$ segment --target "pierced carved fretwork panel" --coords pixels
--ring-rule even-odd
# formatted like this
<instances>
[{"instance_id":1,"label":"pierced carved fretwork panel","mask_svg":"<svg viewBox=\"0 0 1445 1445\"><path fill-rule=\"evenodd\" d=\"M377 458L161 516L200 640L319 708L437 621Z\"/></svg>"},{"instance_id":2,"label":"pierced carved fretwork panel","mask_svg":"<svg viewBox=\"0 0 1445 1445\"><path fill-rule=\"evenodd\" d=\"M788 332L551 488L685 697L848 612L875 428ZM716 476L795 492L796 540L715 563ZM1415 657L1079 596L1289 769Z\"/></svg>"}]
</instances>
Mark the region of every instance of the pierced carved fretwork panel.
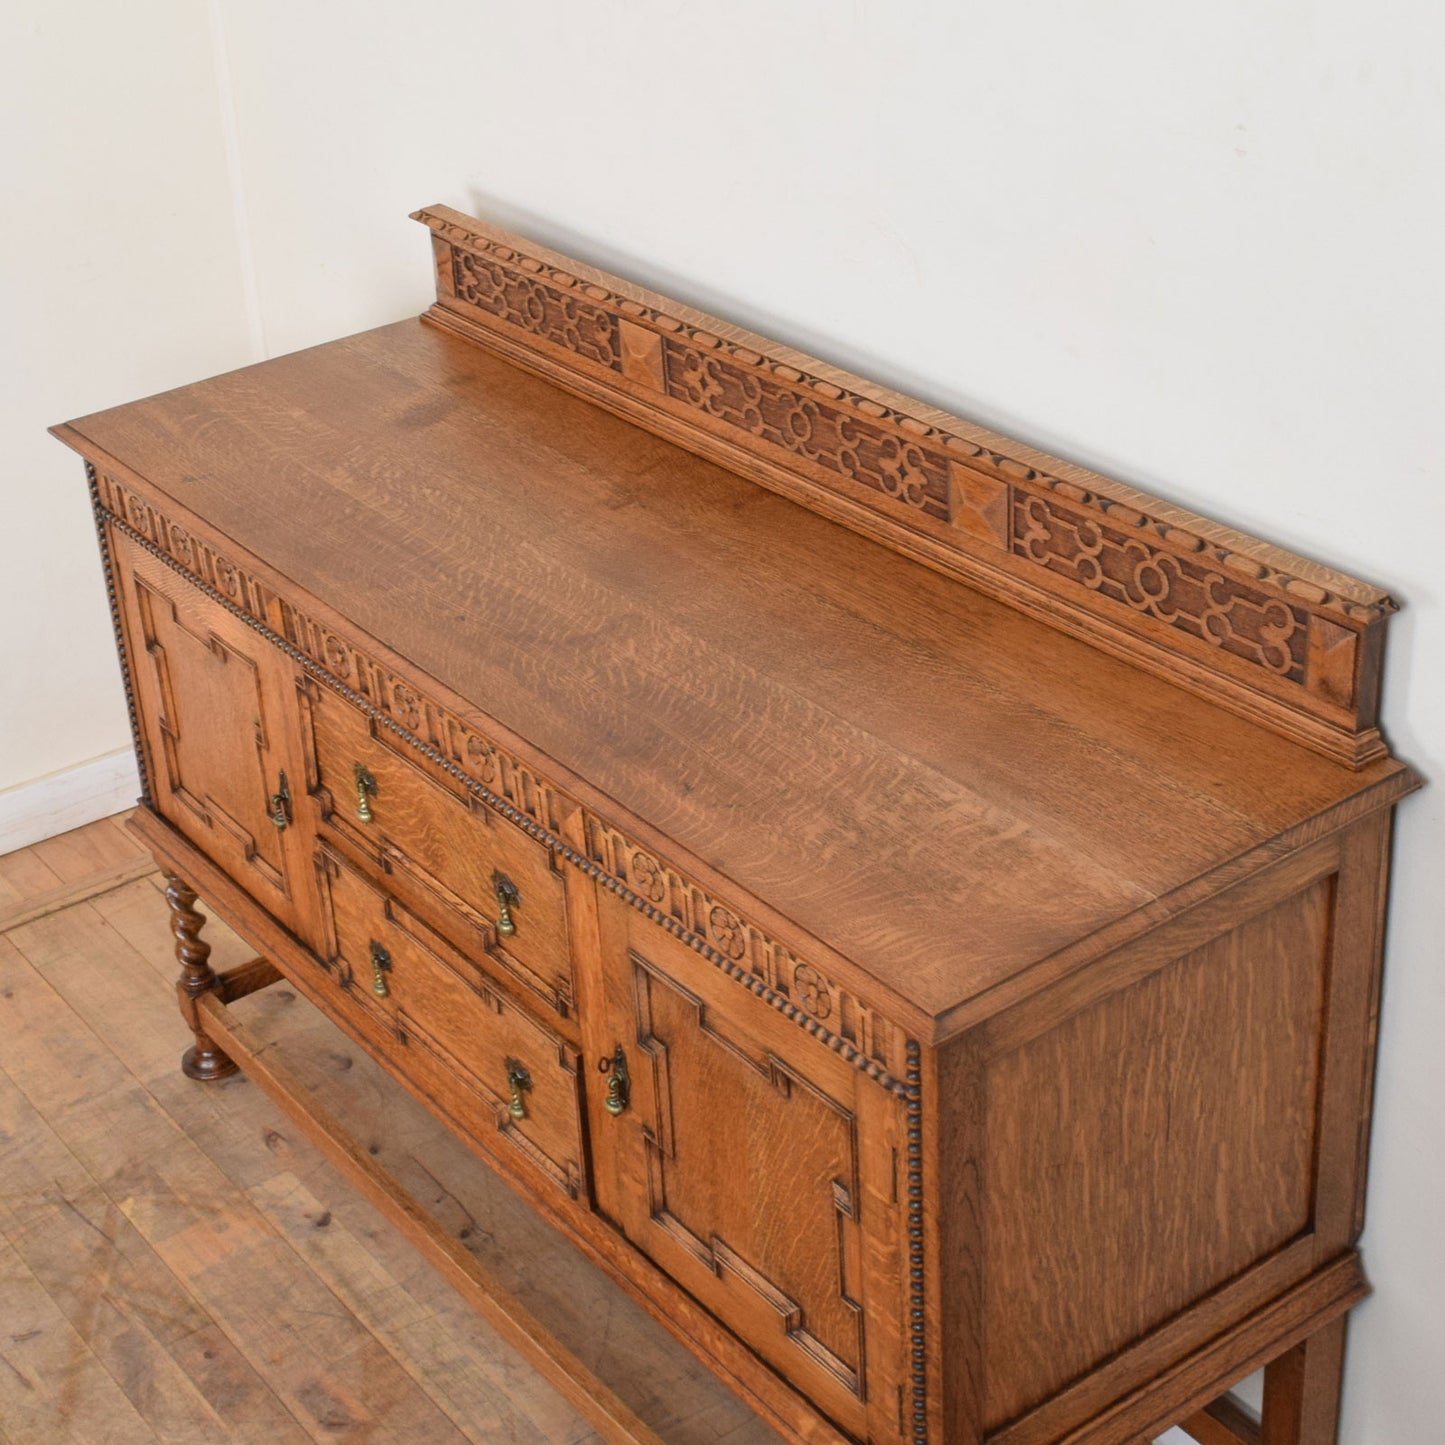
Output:
<instances>
[{"instance_id":1,"label":"pierced carved fretwork panel","mask_svg":"<svg viewBox=\"0 0 1445 1445\"><path fill-rule=\"evenodd\" d=\"M458 297L506 321L609 367L618 367L620 352L616 317L575 294L561 291L532 276L510 271L490 258L459 252L455 257L454 283Z\"/></svg>"},{"instance_id":2,"label":"pierced carved fretwork panel","mask_svg":"<svg viewBox=\"0 0 1445 1445\"><path fill-rule=\"evenodd\" d=\"M919 555L952 571L958 557L968 578L1031 611L1068 609L1070 623L1156 671L1180 672L1159 655L1187 660L1194 683L1225 701L1328 753L1359 763L1384 751L1374 727L1379 655L1368 638L1396 604L1378 589L871 384L444 208L417 212L445 253L436 315L572 388L630 413L667 414L673 438L731 465L744 452L768 469L757 478L788 492L846 499L850 524L861 523L859 507L883 520L884 535L928 539Z\"/></svg>"},{"instance_id":3,"label":"pierced carved fretwork panel","mask_svg":"<svg viewBox=\"0 0 1445 1445\"><path fill-rule=\"evenodd\" d=\"M1033 496L1015 511L1015 553L1104 597L1109 598L1296 683L1305 678L1310 620L1307 610L1225 576L1222 571L1152 546L1143 538L1104 523L1075 508Z\"/></svg>"},{"instance_id":4,"label":"pierced carved fretwork panel","mask_svg":"<svg viewBox=\"0 0 1445 1445\"><path fill-rule=\"evenodd\" d=\"M794 387L669 337L662 343L668 394L732 426L946 522L949 518L949 462L945 456L855 413L847 412L819 397L801 395Z\"/></svg>"}]
</instances>

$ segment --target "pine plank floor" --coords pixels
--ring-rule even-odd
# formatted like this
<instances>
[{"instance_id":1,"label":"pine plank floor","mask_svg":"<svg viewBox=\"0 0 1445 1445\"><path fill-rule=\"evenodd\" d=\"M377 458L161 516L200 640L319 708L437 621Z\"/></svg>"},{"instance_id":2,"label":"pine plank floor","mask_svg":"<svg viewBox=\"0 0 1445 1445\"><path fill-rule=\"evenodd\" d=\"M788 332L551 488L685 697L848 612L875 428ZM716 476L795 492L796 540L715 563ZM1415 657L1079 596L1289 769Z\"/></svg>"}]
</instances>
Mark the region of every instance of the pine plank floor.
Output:
<instances>
[{"instance_id":1,"label":"pine plank floor","mask_svg":"<svg viewBox=\"0 0 1445 1445\"><path fill-rule=\"evenodd\" d=\"M117 817L0 857L0 1445L263 1442L593 1442L599 1438L525 1361L504 1344L243 1076L201 1085L182 1077L177 1062L188 1037L175 1006L171 941L158 873ZM307 1083L397 1177L666 1440L685 1445L776 1445L776 1436L283 982L235 1005L253 1027L278 1040ZM206 929L218 969L244 961L252 952L216 921Z\"/></svg>"}]
</instances>

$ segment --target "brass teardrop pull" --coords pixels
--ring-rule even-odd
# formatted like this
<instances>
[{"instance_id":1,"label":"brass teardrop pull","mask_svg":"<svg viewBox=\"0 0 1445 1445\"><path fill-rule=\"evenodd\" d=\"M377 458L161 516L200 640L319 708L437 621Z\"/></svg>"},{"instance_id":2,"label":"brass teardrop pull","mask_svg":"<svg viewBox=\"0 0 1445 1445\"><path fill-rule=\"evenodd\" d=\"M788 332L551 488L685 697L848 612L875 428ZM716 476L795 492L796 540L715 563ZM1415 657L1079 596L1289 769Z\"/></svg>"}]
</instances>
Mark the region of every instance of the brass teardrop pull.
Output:
<instances>
[{"instance_id":1,"label":"brass teardrop pull","mask_svg":"<svg viewBox=\"0 0 1445 1445\"><path fill-rule=\"evenodd\" d=\"M516 926L512 916L512 909L519 907L521 903L520 894L515 884L499 871L493 871L492 880L498 903L497 934L507 938L515 934Z\"/></svg>"},{"instance_id":2,"label":"brass teardrop pull","mask_svg":"<svg viewBox=\"0 0 1445 1445\"><path fill-rule=\"evenodd\" d=\"M526 1119L526 1108L522 1095L524 1091L530 1091L533 1087L530 1073L520 1061L509 1057L504 1062L510 1094L509 1115L515 1120Z\"/></svg>"},{"instance_id":3,"label":"brass teardrop pull","mask_svg":"<svg viewBox=\"0 0 1445 1445\"><path fill-rule=\"evenodd\" d=\"M354 766L354 780L356 792L355 817L364 823L371 823L374 817L369 800L379 792L376 781L362 762L357 762Z\"/></svg>"},{"instance_id":4,"label":"brass teardrop pull","mask_svg":"<svg viewBox=\"0 0 1445 1445\"><path fill-rule=\"evenodd\" d=\"M370 959L373 970L372 992L383 999L389 995L389 989L385 974L392 969L392 960L388 950L378 942L373 939L370 943Z\"/></svg>"}]
</instances>

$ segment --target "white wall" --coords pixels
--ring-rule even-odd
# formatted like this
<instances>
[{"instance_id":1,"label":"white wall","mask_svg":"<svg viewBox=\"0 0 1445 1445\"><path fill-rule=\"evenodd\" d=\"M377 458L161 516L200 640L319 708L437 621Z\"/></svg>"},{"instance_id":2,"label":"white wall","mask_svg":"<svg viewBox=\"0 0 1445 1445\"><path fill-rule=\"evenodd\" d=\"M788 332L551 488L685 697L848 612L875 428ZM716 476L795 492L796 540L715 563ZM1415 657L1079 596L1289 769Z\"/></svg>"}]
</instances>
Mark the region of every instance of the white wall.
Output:
<instances>
[{"instance_id":1,"label":"white wall","mask_svg":"<svg viewBox=\"0 0 1445 1445\"><path fill-rule=\"evenodd\" d=\"M479 213L1090 465L1390 586L1407 607L1392 624L1384 718L1396 750L1433 776L1445 760L1445 614L1440 567L1445 517L1435 439L1445 301L1438 264L1445 126L1439 69L1445 12L1427 0L1222 0L1188 9L1137 0L1028 3L734 0L725 7L661 0L308 4L213 0L210 17L225 61L212 92L199 8L178 3L117 11L98 3L29 7L74 35L15 104L40 143L25 179L48 205L27 207L6 240L9 273L25 282L22 328L44 362L7 427L6 468L23 455L30 592L87 630L83 689L48 664L70 621L19 660L32 719L7 765L39 772L120 737L73 466L35 431L51 420L243 359L249 294L257 338L273 354L418 311L429 298L428 248L406 211L439 200ZM1439 1228L1445 1186L1445 987L1433 944L1444 931L1445 806L1438 786L1404 805L1399 833L1367 1257L1378 1292L1354 1317L1343 1440L1353 1445L1428 1445L1445 1415L1445 1231ZM160 71L165 98L112 76L116 56ZM76 299L74 249L90 260ZM67 490L28 494L55 472ZM235 171L223 174L229 123Z\"/></svg>"},{"instance_id":2,"label":"white wall","mask_svg":"<svg viewBox=\"0 0 1445 1445\"><path fill-rule=\"evenodd\" d=\"M212 50L206 11L187 0L153 0L135 5L62 4L49 0L8 0L0 10L0 312L0 488L0 674L7 686L0 718L0 833L10 845L8 789L130 745L81 463L45 435L45 426L252 359Z\"/></svg>"}]
</instances>

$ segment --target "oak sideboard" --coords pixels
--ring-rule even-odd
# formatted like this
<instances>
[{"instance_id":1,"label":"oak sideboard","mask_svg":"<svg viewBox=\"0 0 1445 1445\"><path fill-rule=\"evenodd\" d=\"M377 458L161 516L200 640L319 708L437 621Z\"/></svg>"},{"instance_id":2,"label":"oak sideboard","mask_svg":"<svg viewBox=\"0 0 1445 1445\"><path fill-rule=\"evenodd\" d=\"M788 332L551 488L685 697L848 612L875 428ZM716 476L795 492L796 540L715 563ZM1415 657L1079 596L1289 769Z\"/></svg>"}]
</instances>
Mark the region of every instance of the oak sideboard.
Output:
<instances>
[{"instance_id":1,"label":"oak sideboard","mask_svg":"<svg viewBox=\"0 0 1445 1445\"><path fill-rule=\"evenodd\" d=\"M1367 1290L1359 1260L1392 808L1417 782L1384 744L1375 719L1389 598L1374 587L935 410L441 206L417 214L431 232L438 298L427 314L56 427L86 462L144 790L135 825L168 874L191 1076L208 1081L243 1066L613 1441L658 1437L446 1237L249 1036L237 1000L282 978L319 1007L791 1441L909 1445L1133 1445L1177 1423L1206 1444L1325 1445L1336 1436L1346 1313ZM241 970L212 971L197 895L258 952ZM1262 1426L1224 1395L1259 1366L1267 1370Z\"/></svg>"}]
</instances>

